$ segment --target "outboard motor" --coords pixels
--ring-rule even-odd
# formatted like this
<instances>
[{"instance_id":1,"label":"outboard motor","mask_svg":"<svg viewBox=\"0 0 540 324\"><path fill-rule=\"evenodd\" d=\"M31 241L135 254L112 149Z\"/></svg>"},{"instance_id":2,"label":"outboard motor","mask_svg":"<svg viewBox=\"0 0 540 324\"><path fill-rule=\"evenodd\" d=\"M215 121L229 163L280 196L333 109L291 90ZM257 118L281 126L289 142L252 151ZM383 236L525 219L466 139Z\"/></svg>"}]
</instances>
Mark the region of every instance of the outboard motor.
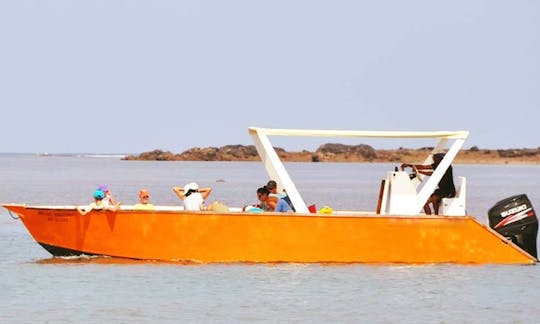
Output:
<instances>
[{"instance_id":1,"label":"outboard motor","mask_svg":"<svg viewBox=\"0 0 540 324\"><path fill-rule=\"evenodd\" d=\"M525 194L520 194L504 199L496 203L488 212L489 226L503 236L507 238L534 257L537 258L537 252L536 241L538 229L538 221L533 208L529 200Z\"/></svg>"}]
</instances>

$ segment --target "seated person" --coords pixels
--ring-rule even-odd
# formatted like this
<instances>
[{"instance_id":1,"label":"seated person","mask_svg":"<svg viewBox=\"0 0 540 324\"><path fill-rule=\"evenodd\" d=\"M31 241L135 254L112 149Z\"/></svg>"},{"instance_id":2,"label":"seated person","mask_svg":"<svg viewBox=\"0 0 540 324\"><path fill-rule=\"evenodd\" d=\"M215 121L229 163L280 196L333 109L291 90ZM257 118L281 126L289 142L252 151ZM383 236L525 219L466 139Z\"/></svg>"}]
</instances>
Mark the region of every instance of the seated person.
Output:
<instances>
[{"instance_id":1,"label":"seated person","mask_svg":"<svg viewBox=\"0 0 540 324\"><path fill-rule=\"evenodd\" d=\"M257 196L260 202L257 207L265 211L287 212L287 211L291 210L290 206L286 203L284 199L279 198L270 196L270 192L266 186L258 189L257 192Z\"/></svg>"},{"instance_id":2,"label":"seated person","mask_svg":"<svg viewBox=\"0 0 540 324\"><path fill-rule=\"evenodd\" d=\"M287 212L292 211L292 209L288 202L283 198L279 198L274 211L277 212Z\"/></svg>"},{"instance_id":3,"label":"seated person","mask_svg":"<svg viewBox=\"0 0 540 324\"><path fill-rule=\"evenodd\" d=\"M276 197L280 198L284 195L278 194L277 189L277 182L273 180L269 180L267 184L266 183L266 188L268 189L270 193L269 196L272 197Z\"/></svg>"},{"instance_id":4,"label":"seated person","mask_svg":"<svg viewBox=\"0 0 540 324\"><path fill-rule=\"evenodd\" d=\"M438 187L432 194L424 206L424 212L428 215L432 214L429 204L433 204L433 208L434 214L438 215L439 208L442 198L450 198L455 197L456 191L453 179L453 175L452 166L450 165L439 182ZM442 160L446 154L443 153L437 153L433 155L433 163L430 165L415 165L404 163L400 166L403 171L406 167L416 168L419 173L426 175L431 176Z\"/></svg>"},{"instance_id":5,"label":"seated person","mask_svg":"<svg viewBox=\"0 0 540 324\"><path fill-rule=\"evenodd\" d=\"M288 210L286 211L290 210L295 211L295 209L289 197L285 192L285 191L282 193L278 193L277 190L277 182L273 180L269 180L266 186L270 192L269 196L271 197L275 197L280 198L285 201L285 202L288 206Z\"/></svg>"},{"instance_id":6,"label":"seated person","mask_svg":"<svg viewBox=\"0 0 540 324\"><path fill-rule=\"evenodd\" d=\"M134 206L135 209L146 210L150 210L154 209L154 205L150 203L149 202L149 194L148 190L144 189L140 189L138 197L140 202Z\"/></svg>"},{"instance_id":7,"label":"seated person","mask_svg":"<svg viewBox=\"0 0 540 324\"><path fill-rule=\"evenodd\" d=\"M108 205L118 205L121 203L119 202L118 202L114 199L111 191L109 190L107 185L103 184L97 188L97 190L101 190L104 194L103 203L107 204Z\"/></svg>"},{"instance_id":8,"label":"seated person","mask_svg":"<svg viewBox=\"0 0 540 324\"><path fill-rule=\"evenodd\" d=\"M114 205L109 205L104 202L105 194L104 192L98 189L93 193L94 200L91 204L85 207L81 207L77 206L76 208L80 214L84 216L92 210L106 210L115 211L119 208L119 203L118 203Z\"/></svg>"},{"instance_id":9,"label":"seated person","mask_svg":"<svg viewBox=\"0 0 540 324\"><path fill-rule=\"evenodd\" d=\"M199 188L197 183L192 182L187 184L183 187L173 187L174 193L183 201L185 210L194 211L206 210L206 207L204 206L204 202L210 194L212 189L209 187L203 188Z\"/></svg>"}]
</instances>

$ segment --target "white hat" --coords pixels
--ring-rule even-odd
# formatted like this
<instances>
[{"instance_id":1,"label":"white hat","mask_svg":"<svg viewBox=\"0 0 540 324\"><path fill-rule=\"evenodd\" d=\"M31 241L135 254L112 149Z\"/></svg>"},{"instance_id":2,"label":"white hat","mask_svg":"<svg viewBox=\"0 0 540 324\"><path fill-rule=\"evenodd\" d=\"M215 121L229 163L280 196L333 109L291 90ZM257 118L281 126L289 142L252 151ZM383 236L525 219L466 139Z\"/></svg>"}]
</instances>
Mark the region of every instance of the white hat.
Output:
<instances>
[{"instance_id":1,"label":"white hat","mask_svg":"<svg viewBox=\"0 0 540 324\"><path fill-rule=\"evenodd\" d=\"M194 182L190 183L189 183L184 186L184 193L187 193L190 189L193 190L198 190L199 188L198 184Z\"/></svg>"}]
</instances>

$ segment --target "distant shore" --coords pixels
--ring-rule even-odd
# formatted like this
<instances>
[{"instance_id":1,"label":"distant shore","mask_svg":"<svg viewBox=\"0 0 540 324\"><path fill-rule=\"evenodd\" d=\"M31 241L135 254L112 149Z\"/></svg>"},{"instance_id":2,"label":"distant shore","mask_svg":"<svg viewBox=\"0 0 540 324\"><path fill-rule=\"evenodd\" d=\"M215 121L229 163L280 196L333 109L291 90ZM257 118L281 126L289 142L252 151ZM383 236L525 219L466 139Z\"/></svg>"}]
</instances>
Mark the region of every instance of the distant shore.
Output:
<instances>
[{"instance_id":1,"label":"distant shore","mask_svg":"<svg viewBox=\"0 0 540 324\"><path fill-rule=\"evenodd\" d=\"M431 147L412 149L401 148L392 150L377 150L368 145L349 145L330 143L321 145L316 151L301 151L289 152L281 148L275 148L281 159L287 162L403 162L407 163L423 161L432 149ZM195 147L180 153L175 153L158 149L134 155L126 155L122 160L139 161L255 161L260 161L255 146L251 145L228 145L221 147L209 147L203 148ZM474 164L540 164L540 148L504 149L481 149L474 146L467 150L461 150L453 163Z\"/></svg>"}]
</instances>

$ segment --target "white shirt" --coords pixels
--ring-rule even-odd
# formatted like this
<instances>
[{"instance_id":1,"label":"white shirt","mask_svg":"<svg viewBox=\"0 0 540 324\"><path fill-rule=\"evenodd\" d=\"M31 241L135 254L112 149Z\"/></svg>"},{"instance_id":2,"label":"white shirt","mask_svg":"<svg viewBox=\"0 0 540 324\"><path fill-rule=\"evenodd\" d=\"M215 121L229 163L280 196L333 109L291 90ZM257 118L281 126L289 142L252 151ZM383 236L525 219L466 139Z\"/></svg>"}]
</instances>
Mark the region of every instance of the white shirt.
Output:
<instances>
[{"instance_id":1,"label":"white shirt","mask_svg":"<svg viewBox=\"0 0 540 324\"><path fill-rule=\"evenodd\" d=\"M201 206L204 202L203 198L201 194L197 192L192 192L191 194L184 199L184 208L185 210L194 211L199 211L201 210Z\"/></svg>"}]
</instances>

